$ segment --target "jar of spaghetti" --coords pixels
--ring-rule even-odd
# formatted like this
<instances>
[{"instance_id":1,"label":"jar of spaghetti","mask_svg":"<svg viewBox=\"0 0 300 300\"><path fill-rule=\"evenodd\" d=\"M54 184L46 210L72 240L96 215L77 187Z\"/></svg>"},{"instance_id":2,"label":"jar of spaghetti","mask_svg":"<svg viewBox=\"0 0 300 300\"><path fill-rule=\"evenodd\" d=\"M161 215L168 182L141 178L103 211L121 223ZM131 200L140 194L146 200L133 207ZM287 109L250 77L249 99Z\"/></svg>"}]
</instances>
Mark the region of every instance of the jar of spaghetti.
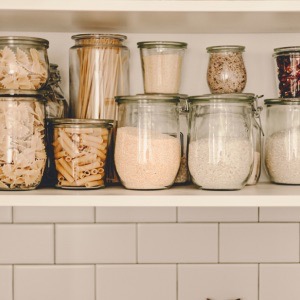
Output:
<instances>
[{"instance_id":1,"label":"jar of spaghetti","mask_svg":"<svg viewBox=\"0 0 300 300\"><path fill-rule=\"evenodd\" d=\"M56 187L68 189L90 189L101 188L105 186L105 168L108 148L109 144L112 125L107 120L92 120L70 119L52 119L53 134L52 138L53 152L53 160L57 175L57 182Z\"/></svg>"}]
</instances>

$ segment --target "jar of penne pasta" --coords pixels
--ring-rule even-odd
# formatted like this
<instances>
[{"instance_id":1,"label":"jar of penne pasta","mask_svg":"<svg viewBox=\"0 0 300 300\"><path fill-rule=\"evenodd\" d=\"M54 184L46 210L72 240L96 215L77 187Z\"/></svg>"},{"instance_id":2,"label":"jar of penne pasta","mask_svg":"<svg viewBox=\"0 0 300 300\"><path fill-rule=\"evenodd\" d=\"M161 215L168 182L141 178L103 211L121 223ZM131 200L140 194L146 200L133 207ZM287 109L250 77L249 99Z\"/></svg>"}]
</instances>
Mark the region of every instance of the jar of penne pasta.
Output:
<instances>
[{"instance_id":1,"label":"jar of penne pasta","mask_svg":"<svg viewBox=\"0 0 300 300\"><path fill-rule=\"evenodd\" d=\"M107 154L109 145L112 125L108 120L101 120L65 119L52 119L53 134L52 139L54 162L57 175L57 182L56 187L67 189L95 189L105 187L105 170Z\"/></svg>"},{"instance_id":2,"label":"jar of penne pasta","mask_svg":"<svg viewBox=\"0 0 300 300\"><path fill-rule=\"evenodd\" d=\"M32 91L13 91L1 90L0 93L0 190L30 190L35 188L40 184L45 166L47 157L45 147L45 115L44 98L38 92Z\"/></svg>"}]
</instances>

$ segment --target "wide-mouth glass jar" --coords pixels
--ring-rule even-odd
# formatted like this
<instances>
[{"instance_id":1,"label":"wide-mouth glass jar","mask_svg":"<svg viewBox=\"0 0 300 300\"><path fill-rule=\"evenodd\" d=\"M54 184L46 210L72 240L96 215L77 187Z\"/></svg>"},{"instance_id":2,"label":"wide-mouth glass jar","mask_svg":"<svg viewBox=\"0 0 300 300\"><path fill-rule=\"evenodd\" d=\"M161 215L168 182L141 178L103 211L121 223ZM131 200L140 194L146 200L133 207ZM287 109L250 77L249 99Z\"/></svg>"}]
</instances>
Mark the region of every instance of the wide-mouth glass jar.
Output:
<instances>
[{"instance_id":1,"label":"wide-mouth glass jar","mask_svg":"<svg viewBox=\"0 0 300 300\"><path fill-rule=\"evenodd\" d=\"M147 95L132 96L116 97L118 105L118 124L115 151L115 163L117 172L123 185L129 189L152 190L169 188L174 182L180 166L181 150L179 128L179 113L178 108L179 98L171 96Z\"/></svg>"},{"instance_id":2,"label":"wide-mouth glass jar","mask_svg":"<svg viewBox=\"0 0 300 300\"><path fill-rule=\"evenodd\" d=\"M246 85L247 77L246 69L244 63L243 57L243 53L245 50L245 46L233 45L225 45L223 46L215 46L207 47L206 49L209 54L209 60L207 72L207 82L210 89L211 93L215 94L230 93L242 93Z\"/></svg>"},{"instance_id":3,"label":"wide-mouth glass jar","mask_svg":"<svg viewBox=\"0 0 300 300\"><path fill-rule=\"evenodd\" d=\"M271 181L275 183L286 184L300 184L300 99L269 99L265 100L267 112L265 150L265 167Z\"/></svg>"},{"instance_id":4,"label":"wide-mouth glass jar","mask_svg":"<svg viewBox=\"0 0 300 300\"><path fill-rule=\"evenodd\" d=\"M38 90L44 87L48 79L49 71L49 66L47 50L49 46L49 42L46 40L41 38L16 36L0 36L0 89L21 90Z\"/></svg>"},{"instance_id":5,"label":"wide-mouth glass jar","mask_svg":"<svg viewBox=\"0 0 300 300\"><path fill-rule=\"evenodd\" d=\"M237 190L244 187L251 173L253 165L252 104L254 100L254 94L235 94L211 95L206 95L189 97L190 109L189 143L188 148L188 163L189 169L193 182L199 187L203 189L220 190Z\"/></svg>"},{"instance_id":6,"label":"wide-mouth glass jar","mask_svg":"<svg viewBox=\"0 0 300 300\"><path fill-rule=\"evenodd\" d=\"M125 95L129 93L129 49L123 44L127 37L123 35L113 34L79 34L71 37L75 40L75 44L70 50L70 99L71 117L75 118L90 119L115 119L116 107L114 97L117 95Z\"/></svg>"},{"instance_id":7,"label":"wide-mouth glass jar","mask_svg":"<svg viewBox=\"0 0 300 300\"><path fill-rule=\"evenodd\" d=\"M275 61L276 83L278 91L278 96L282 98L295 98L300 97L300 46L294 46L290 47L286 47L276 48L275 47L273 55Z\"/></svg>"},{"instance_id":8,"label":"wide-mouth glass jar","mask_svg":"<svg viewBox=\"0 0 300 300\"><path fill-rule=\"evenodd\" d=\"M45 146L45 112L43 96L40 93L32 91L17 91L1 90L0 93L0 190L30 190L35 188L40 184L44 170L47 158Z\"/></svg>"},{"instance_id":9,"label":"wide-mouth glass jar","mask_svg":"<svg viewBox=\"0 0 300 300\"><path fill-rule=\"evenodd\" d=\"M53 134L52 138L53 142L53 150L54 162L57 174L57 182L56 187L67 189L93 189L105 187L105 169L108 152L111 130L112 126L110 122L106 120L61 119L52 119Z\"/></svg>"},{"instance_id":10,"label":"wide-mouth glass jar","mask_svg":"<svg viewBox=\"0 0 300 300\"><path fill-rule=\"evenodd\" d=\"M183 59L187 47L187 43L182 42L160 41L149 41L145 42L141 42L137 43L138 47L140 50L141 61L143 73L144 91L146 93L179 93L180 88Z\"/></svg>"}]
</instances>

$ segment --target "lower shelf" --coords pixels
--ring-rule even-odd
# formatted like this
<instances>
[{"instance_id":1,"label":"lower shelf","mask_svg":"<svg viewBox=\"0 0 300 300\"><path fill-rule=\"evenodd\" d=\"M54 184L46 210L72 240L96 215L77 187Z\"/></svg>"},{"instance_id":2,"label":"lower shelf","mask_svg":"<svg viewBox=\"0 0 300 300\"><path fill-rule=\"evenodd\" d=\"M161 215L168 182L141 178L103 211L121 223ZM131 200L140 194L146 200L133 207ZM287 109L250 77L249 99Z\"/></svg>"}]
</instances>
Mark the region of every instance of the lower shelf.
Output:
<instances>
[{"instance_id":1,"label":"lower shelf","mask_svg":"<svg viewBox=\"0 0 300 300\"><path fill-rule=\"evenodd\" d=\"M186 206L211 207L215 206L222 207L245 207L288 206L300 206L300 186L296 186L276 185L268 183L260 183L255 186L248 186L239 191L205 191L197 189L195 186L184 186L174 187L168 190L156 191L135 191L127 190L119 186L98 190L85 191L50 189L39 189L32 191L27 191L17 192L13 191L5 192L0 192L0 206L174 206Z\"/></svg>"}]
</instances>

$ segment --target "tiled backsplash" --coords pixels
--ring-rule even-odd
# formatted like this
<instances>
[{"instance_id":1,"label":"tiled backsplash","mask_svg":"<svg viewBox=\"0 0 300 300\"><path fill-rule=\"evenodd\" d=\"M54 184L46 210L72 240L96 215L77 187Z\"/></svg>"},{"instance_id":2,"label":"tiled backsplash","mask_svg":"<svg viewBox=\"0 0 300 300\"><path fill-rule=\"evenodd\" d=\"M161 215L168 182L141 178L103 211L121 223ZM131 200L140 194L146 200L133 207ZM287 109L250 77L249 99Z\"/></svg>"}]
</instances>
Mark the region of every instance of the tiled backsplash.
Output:
<instances>
[{"instance_id":1,"label":"tiled backsplash","mask_svg":"<svg viewBox=\"0 0 300 300\"><path fill-rule=\"evenodd\" d=\"M230 300L240 298L244 300L300 300L300 261L299 236L300 208L157 208L69 207L20 207L10 208L0 207L0 300L207 300Z\"/></svg>"}]
</instances>

